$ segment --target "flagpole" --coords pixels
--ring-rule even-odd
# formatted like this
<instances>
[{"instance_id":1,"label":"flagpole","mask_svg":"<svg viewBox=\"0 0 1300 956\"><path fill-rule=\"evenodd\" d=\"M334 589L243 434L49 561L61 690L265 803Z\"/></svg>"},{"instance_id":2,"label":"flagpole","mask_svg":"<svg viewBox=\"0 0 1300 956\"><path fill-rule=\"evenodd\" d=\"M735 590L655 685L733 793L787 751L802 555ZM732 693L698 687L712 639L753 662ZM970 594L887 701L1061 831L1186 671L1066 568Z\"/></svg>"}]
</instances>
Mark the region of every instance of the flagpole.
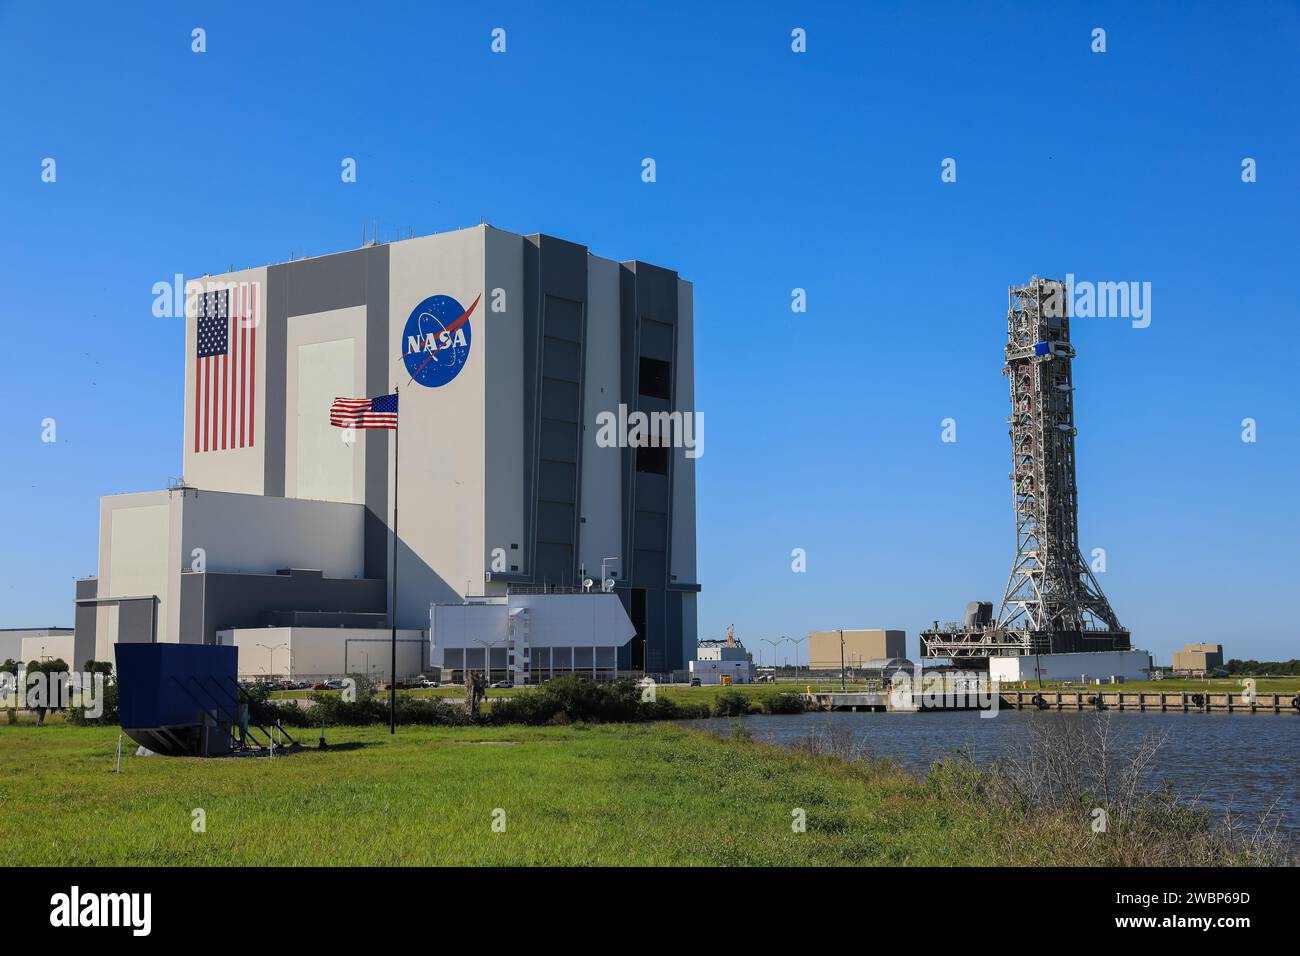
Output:
<instances>
[{"instance_id":1,"label":"flagpole","mask_svg":"<svg viewBox=\"0 0 1300 956\"><path fill-rule=\"evenodd\" d=\"M399 404L394 431L394 464L393 547L391 576L392 580L391 617L391 658L390 681L390 735L395 733L396 684L397 624L397 561L399 544L398 531L398 494L400 439L400 423L401 417ZM398 396L398 388L394 387L394 396Z\"/></svg>"}]
</instances>

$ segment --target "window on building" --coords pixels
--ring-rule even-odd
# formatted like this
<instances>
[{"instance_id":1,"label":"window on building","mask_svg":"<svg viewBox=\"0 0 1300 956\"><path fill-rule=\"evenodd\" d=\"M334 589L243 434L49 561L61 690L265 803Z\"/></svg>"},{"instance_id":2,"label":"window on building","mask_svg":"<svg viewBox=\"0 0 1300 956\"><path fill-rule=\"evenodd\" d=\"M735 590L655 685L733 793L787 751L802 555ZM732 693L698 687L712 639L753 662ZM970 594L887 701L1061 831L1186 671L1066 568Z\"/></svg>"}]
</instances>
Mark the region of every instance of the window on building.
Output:
<instances>
[{"instance_id":1,"label":"window on building","mask_svg":"<svg viewBox=\"0 0 1300 956\"><path fill-rule=\"evenodd\" d=\"M639 361L639 367L638 390L641 395L657 398L667 401L671 401L671 363L642 356Z\"/></svg>"},{"instance_id":2,"label":"window on building","mask_svg":"<svg viewBox=\"0 0 1300 956\"><path fill-rule=\"evenodd\" d=\"M636 448L636 472L668 476L669 449L665 447L658 447L645 446Z\"/></svg>"}]
</instances>

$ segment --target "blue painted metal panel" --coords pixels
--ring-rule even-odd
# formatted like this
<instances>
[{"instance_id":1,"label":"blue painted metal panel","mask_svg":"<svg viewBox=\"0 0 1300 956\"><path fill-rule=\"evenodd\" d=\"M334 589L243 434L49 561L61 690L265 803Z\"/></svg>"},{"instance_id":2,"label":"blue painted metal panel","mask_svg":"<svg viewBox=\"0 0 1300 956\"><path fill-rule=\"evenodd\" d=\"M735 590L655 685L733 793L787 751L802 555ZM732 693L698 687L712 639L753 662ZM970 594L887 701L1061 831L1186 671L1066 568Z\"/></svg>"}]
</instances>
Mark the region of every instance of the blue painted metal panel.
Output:
<instances>
[{"instance_id":1,"label":"blue painted metal panel","mask_svg":"<svg viewBox=\"0 0 1300 956\"><path fill-rule=\"evenodd\" d=\"M202 721L202 703L210 706L210 699L195 687L195 682L214 692L212 680L234 693L237 670L237 648L232 646L156 643L119 643L115 645L121 727L125 729L140 729L194 725Z\"/></svg>"}]
</instances>

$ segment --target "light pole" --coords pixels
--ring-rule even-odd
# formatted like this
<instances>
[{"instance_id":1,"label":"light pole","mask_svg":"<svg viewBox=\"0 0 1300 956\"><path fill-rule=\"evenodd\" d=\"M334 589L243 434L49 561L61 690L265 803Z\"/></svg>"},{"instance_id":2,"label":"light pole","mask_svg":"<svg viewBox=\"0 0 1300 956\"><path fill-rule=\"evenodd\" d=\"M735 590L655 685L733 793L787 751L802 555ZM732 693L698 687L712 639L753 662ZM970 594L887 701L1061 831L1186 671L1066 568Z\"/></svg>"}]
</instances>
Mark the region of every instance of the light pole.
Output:
<instances>
[{"instance_id":1,"label":"light pole","mask_svg":"<svg viewBox=\"0 0 1300 956\"><path fill-rule=\"evenodd\" d=\"M776 648L785 639L781 638L776 640L766 639L761 639L764 643L768 643L772 648L772 671L773 683L776 683Z\"/></svg>"},{"instance_id":2,"label":"light pole","mask_svg":"<svg viewBox=\"0 0 1300 956\"><path fill-rule=\"evenodd\" d=\"M618 563L621 559L615 556L601 558L601 575L600 586L602 592L609 593L613 588L606 588L606 581L610 580L607 575L606 567L610 563ZM642 673L644 677L646 660L644 642L642 648L643 657L642 664ZM595 678L596 649L593 643L593 682ZM618 649L614 648L615 673L617 671L617 657ZM629 665L634 668L635 663L629 655Z\"/></svg>"},{"instance_id":3,"label":"light pole","mask_svg":"<svg viewBox=\"0 0 1300 956\"><path fill-rule=\"evenodd\" d=\"M269 658L269 676L274 676L274 651L282 647L288 647L288 642L282 642L275 645L270 645L263 643L258 643L257 646L267 649Z\"/></svg>"},{"instance_id":4,"label":"light pole","mask_svg":"<svg viewBox=\"0 0 1300 956\"><path fill-rule=\"evenodd\" d=\"M620 557L603 557L601 563L601 585L602 591L606 590L605 583L608 579L606 568L609 563L619 563Z\"/></svg>"},{"instance_id":5,"label":"light pole","mask_svg":"<svg viewBox=\"0 0 1300 956\"><path fill-rule=\"evenodd\" d=\"M841 654L841 687L842 691L846 689L845 684L845 644L843 636L843 629L838 629Z\"/></svg>"},{"instance_id":6,"label":"light pole","mask_svg":"<svg viewBox=\"0 0 1300 956\"><path fill-rule=\"evenodd\" d=\"M806 636L798 639L787 637L783 638L795 646L796 659L795 666L795 680L797 684L799 673L799 646L803 641L807 639Z\"/></svg>"}]
</instances>

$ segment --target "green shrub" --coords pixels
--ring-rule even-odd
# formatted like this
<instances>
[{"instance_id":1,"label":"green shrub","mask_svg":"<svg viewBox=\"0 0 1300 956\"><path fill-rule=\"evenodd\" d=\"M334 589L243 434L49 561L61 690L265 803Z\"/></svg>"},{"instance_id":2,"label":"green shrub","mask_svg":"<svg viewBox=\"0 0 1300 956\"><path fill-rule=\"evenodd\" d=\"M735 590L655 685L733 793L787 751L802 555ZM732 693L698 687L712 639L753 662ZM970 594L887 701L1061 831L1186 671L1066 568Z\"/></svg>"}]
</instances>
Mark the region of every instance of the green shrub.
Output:
<instances>
[{"instance_id":1,"label":"green shrub","mask_svg":"<svg viewBox=\"0 0 1300 956\"><path fill-rule=\"evenodd\" d=\"M806 699L803 695L792 692L781 692L769 698L763 702L763 710L769 714L797 714L804 713L807 709Z\"/></svg>"},{"instance_id":2,"label":"green shrub","mask_svg":"<svg viewBox=\"0 0 1300 956\"><path fill-rule=\"evenodd\" d=\"M691 719L702 719L710 716L709 704L702 702L681 702L664 698L660 698L652 702L643 702L639 708L638 719L648 721L661 721Z\"/></svg>"},{"instance_id":3,"label":"green shrub","mask_svg":"<svg viewBox=\"0 0 1300 956\"><path fill-rule=\"evenodd\" d=\"M629 679L602 684L587 680L575 674L566 674L548 681L539 688L493 701L488 720L495 724L518 723L538 725L552 722L562 714L566 721L596 723L629 722L642 719L641 687Z\"/></svg>"},{"instance_id":4,"label":"green shrub","mask_svg":"<svg viewBox=\"0 0 1300 956\"><path fill-rule=\"evenodd\" d=\"M260 712L273 716L287 726L318 726L322 723L333 726L358 726L389 722L388 697L360 697L355 701L345 701L338 694L313 694L310 698L314 703L312 707L304 709L295 705L269 702L263 705ZM416 698L400 693L396 699L395 723L403 725L459 725L470 722L464 712L440 698Z\"/></svg>"},{"instance_id":5,"label":"green shrub","mask_svg":"<svg viewBox=\"0 0 1300 956\"><path fill-rule=\"evenodd\" d=\"M120 717L118 690L116 682L106 678L104 686L101 705L102 709L98 717L88 717L85 706L75 706L70 709L68 715L69 722L75 725L109 725L116 724Z\"/></svg>"},{"instance_id":6,"label":"green shrub","mask_svg":"<svg viewBox=\"0 0 1300 956\"><path fill-rule=\"evenodd\" d=\"M712 705L712 715L719 717L729 717L742 716L748 713L750 708L750 701L747 695L737 689L728 689L720 692L715 698Z\"/></svg>"},{"instance_id":7,"label":"green shrub","mask_svg":"<svg viewBox=\"0 0 1300 956\"><path fill-rule=\"evenodd\" d=\"M494 724L511 724L540 725L554 722L561 717L568 721L569 717L558 699L540 690L530 690L509 697L494 699L487 719Z\"/></svg>"},{"instance_id":8,"label":"green shrub","mask_svg":"<svg viewBox=\"0 0 1300 956\"><path fill-rule=\"evenodd\" d=\"M565 675L551 680L536 688L506 698L494 699L488 719L492 724L520 724L537 725L568 722L609 723L675 720L710 716L707 704L681 703L662 697L652 701L642 701L643 687L629 679L602 684L596 683L576 675Z\"/></svg>"},{"instance_id":9,"label":"green shrub","mask_svg":"<svg viewBox=\"0 0 1300 956\"><path fill-rule=\"evenodd\" d=\"M471 722L465 711L440 698L418 698L399 694L396 701L396 723L410 725L463 725ZM387 718L387 705L382 708L385 719Z\"/></svg>"}]
</instances>

